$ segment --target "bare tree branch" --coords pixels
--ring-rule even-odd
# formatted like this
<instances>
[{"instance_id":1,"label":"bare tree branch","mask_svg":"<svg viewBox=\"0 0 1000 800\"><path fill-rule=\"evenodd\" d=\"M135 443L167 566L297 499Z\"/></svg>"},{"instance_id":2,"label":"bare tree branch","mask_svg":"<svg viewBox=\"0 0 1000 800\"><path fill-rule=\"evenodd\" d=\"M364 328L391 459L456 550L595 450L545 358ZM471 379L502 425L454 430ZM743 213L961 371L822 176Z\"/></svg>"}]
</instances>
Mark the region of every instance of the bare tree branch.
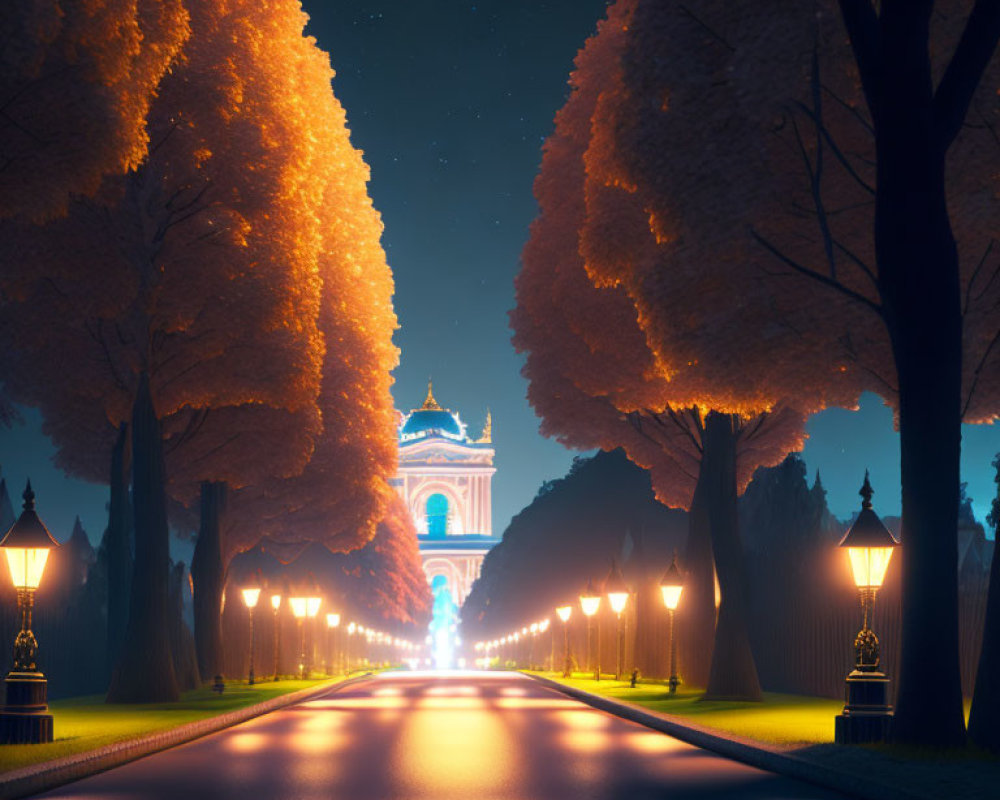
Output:
<instances>
[{"instance_id":1,"label":"bare tree branch","mask_svg":"<svg viewBox=\"0 0 1000 800\"><path fill-rule=\"evenodd\" d=\"M830 288L863 305L876 313L879 317L883 317L882 307L873 301L839 282L800 264L778 250L775 246L758 234L755 230L751 229L751 234L758 242L773 255L795 271L812 279Z\"/></svg>"},{"instance_id":2,"label":"bare tree branch","mask_svg":"<svg viewBox=\"0 0 1000 800\"><path fill-rule=\"evenodd\" d=\"M1000 4L995 0L976 0L953 56L934 95L932 109L934 116L934 125L940 146L946 151L960 130L979 82L1000 40Z\"/></svg>"}]
</instances>

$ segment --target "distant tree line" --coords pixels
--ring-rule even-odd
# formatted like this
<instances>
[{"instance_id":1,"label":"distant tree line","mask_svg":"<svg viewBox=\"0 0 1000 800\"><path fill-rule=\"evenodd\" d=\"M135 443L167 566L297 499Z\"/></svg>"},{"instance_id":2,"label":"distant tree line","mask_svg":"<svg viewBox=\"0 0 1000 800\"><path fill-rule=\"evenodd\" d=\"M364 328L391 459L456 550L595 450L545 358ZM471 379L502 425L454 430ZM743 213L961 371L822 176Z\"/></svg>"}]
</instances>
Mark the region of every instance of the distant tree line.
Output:
<instances>
[{"instance_id":1,"label":"distant tree line","mask_svg":"<svg viewBox=\"0 0 1000 800\"><path fill-rule=\"evenodd\" d=\"M687 685L703 688L708 677L711 652L703 652L705 637L687 599L696 595L698 575L686 569L687 512L664 507L655 500L648 476L618 450L578 460L566 478L549 482L532 503L513 519L500 544L486 556L482 572L461 612L465 636L487 640L510 633L526 623L549 615L557 637L561 634L552 610L558 605L572 604L571 647L577 668L586 670L587 629L577 601L589 582L600 593L613 557L619 561L632 594L625 616L627 635L626 666L649 678L668 678L667 617L658 586L676 549L686 584L677 618L679 675ZM853 640L860 623L860 606L844 551L836 547L852 520L836 520L829 511L819 474L809 486L804 462L794 453L777 466L758 468L739 503L740 526L744 533L747 592L743 599L750 645L763 690L843 698L844 678L854 664ZM960 520L960 651L963 695L972 697L979 663L993 545L963 495ZM889 675L897 674L900 656L901 568L894 559L877 601L874 627L883 643L883 658ZM604 601L599 616L602 667L609 672L615 663L615 620ZM535 664L547 660L552 645L547 635L535 648ZM884 521L899 536L899 519L887 516ZM558 639L555 649L559 659L563 648Z\"/></svg>"}]
</instances>

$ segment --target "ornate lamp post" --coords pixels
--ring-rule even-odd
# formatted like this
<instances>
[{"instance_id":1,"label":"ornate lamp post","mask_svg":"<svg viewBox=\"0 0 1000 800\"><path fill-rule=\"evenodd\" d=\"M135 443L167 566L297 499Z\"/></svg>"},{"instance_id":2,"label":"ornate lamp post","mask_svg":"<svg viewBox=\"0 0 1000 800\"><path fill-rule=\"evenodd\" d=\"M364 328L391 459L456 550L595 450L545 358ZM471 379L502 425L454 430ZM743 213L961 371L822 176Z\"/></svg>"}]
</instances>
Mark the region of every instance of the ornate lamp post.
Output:
<instances>
[{"instance_id":1,"label":"ornate lamp post","mask_svg":"<svg viewBox=\"0 0 1000 800\"><path fill-rule=\"evenodd\" d=\"M274 641L273 664L273 680L278 681L279 665L280 641L281 637L280 611L282 599L282 595L276 593L271 595L270 599L274 617Z\"/></svg>"},{"instance_id":2,"label":"ornate lamp post","mask_svg":"<svg viewBox=\"0 0 1000 800\"><path fill-rule=\"evenodd\" d=\"M351 644L353 637L357 630L357 625L353 621L348 624L347 629L348 637L346 641L346 651L345 655L346 665L346 673L349 675L351 671Z\"/></svg>"},{"instance_id":3,"label":"ornate lamp post","mask_svg":"<svg viewBox=\"0 0 1000 800\"><path fill-rule=\"evenodd\" d=\"M668 610L669 616L669 667L670 671L669 682L669 693L674 694L679 683L676 666L675 612L679 604L683 588L683 577L677 565L677 556L675 551L670 565L660 582L660 586L664 604Z\"/></svg>"},{"instance_id":4,"label":"ornate lamp post","mask_svg":"<svg viewBox=\"0 0 1000 800\"><path fill-rule=\"evenodd\" d=\"M600 608L601 597L594 587L592 580L588 580L587 586L579 599L582 612L587 619L587 666L594 668L594 681L600 681L600 630L598 625L596 651L593 648L592 641L594 637L594 619ZM592 656L596 652L596 661Z\"/></svg>"},{"instance_id":5,"label":"ornate lamp post","mask_svg":"<svg viewBox=\"0 0 1000 800\"><path fill-rule=\"evenodd\" d=\"M621 680L623 669L625 642L624 629L622 623L622 613L626 607L629 594L629 590L615 560L613 558L612 566L605 584L605 591L608 598L609 604L616 615L617 635L616 658L616 680Z\"/></svg>"},{"instance_id":6,"label":"ornate lamp post","mask_svg":"<svg viewBox=\"0 0 1000 800\"><path fill-rule=\"evenodd\" d=\"M307 608L307 598L303 597L289 597L289 604L298 626L300 642L300 657L299 670L300 678L305 678L306 674L305 631L304 624Z\"/></svg>"},{"instance_id":7,"label":"ornate lamp post","mask_svg":"<svg viewBox=\"0 0 1000 800\"><path fill-rule=\"evenodd\" d=\"M835 741L840 744L878 742L886 740L892 715L892 708L888 703L888 678L880 669L879 641L870 627L877 589L882 585L894 548L900 545L886 528L872 508L871 498L873 493L866 470L864 483L859 493L863 499L861 512L839 546L847 549L854 579L860 593L863 621L862 628L855 640L856 665L846 680L846 702L843 712L835 718Z\"/></svg>"},{"instance_id":8,"label":"ornate lamp post","mask_svg":"<svg viewBox=\"0 0 1000 800\"><path fill-rule=\"evenodd\" d=\"M53 741L53 717L47 713L47 681L36 665L37 641L31 629L34 594L41 581L49 551L59 546L35 512L34 495L29 480L23 495L23 510L19 518L7 532L0 544L4 551L13 584L16 589L21 620L21 628L15 639L13 655L13 667L5 678L6 704L0 712L0 743L7 744L47 743Z\"/></svg>"},{"instance_id":9,"label":"ornate lamp post","mask_svg":"<svg viewBox=\"0 0 1000 800\"><path fill-rule=\"evenodd\" d=\"M531 638L529 642L529 654L528 661L529 669L534 669L535 655L535 648L538 631L538 623L532 623L529 627Z\"/></svg>"},{"instance_id":10,"label":"ornate lamp post","mask_svg":"<svg viewBox=\"0 0 1000 800\"><path fill-rule=\"evenodd\" d=\"M254 611L258 603L261 590L260 586L242 588L241 592L243 601L249 612L250 639L249 652L249 675L248 684L253 686L255 682L254 663L255 637L254 615Z\"/></svg>"},{"instance_id":11,"label":"ornate lamp post","mask_svg":"<svg viewBox=\"0 0 1000 800\"><path fill-rule=\"evenodd\" d=\"M556 608L556 612L563 624L564 638L564 662L563 677L570 677L571 673L571 665L569 648L568 629L568 625L572 612L572 606L567 605Z\"/></svg>"},{"instance_id":12,"label":"ornate lamp post","mask_svg":"<svg viewBox=\"0 0 1000 800\"><path fill-rule=\"evenodd\" d=\"M340 623L340 614L336 613L327 613L326 618L329 641L329 651L330 665L332 669L328 669L328 673L332 674L332 671L338 669L337 661L339 657L339 650L336 639Z\"/></svg>"},{"instance_id":13,"label":"ornate lamp post","mask_svg":"<svg viewBox=\"0 0 1000 800\"><path fill-rule=\"evenodd\" d=\"M315 619L318 614L322 602L322 598L312 593L306 600L306 612L309 623L309 646L306 652L308 656L306 663L306 674L308 675L312 670L314 665L316 645L316 640Z\"/></svg>"},{"instance_id":14,"label":"ornate lamp post","mask_svg":"<svg viewBox=\"0 0 1000 800\"><path fill-rule=\"evenodd\" d=\"M545 632L549 631L551 623L549 618L545 618L545 619L538 623L538 630L540 634L544 634ZM542 666L544 669L544 656L542 659L543 662ZM552 665L550 660L550 669Z\"/></svg>"}]
</instances>

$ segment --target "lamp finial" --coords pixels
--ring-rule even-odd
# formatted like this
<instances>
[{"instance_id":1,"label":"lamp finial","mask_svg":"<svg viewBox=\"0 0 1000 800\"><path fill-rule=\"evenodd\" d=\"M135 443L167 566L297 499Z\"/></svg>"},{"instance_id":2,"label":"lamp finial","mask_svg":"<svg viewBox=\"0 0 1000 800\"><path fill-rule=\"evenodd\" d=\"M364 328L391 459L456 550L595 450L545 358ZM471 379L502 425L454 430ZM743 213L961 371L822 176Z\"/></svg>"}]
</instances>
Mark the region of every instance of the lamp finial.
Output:
<instances>
[{"instance_id":1,"label":"lamp finial","mask_svg":"<svg viewBox=\"0 0 1000 800\"><path fill-rule=\"evenodd\" d=\"M34 510L35 506L35 496L30 483L30 479L28 479L25 490L23 494L24 505L23 506L24 510Z\"/></svg>"},{"instance_id":2,"label":"lamp finial","mask_svg":"<svg viewBox=\"0 0 1000 800\"><path fill-rule=\"evenodd\" d=\"M869 473L866 468L864 482L858 494L863 498L862 507L864 509L872 509L872 504L871 500L873 493L874 493L869 480Z\"/></svg>"}]
</instances>

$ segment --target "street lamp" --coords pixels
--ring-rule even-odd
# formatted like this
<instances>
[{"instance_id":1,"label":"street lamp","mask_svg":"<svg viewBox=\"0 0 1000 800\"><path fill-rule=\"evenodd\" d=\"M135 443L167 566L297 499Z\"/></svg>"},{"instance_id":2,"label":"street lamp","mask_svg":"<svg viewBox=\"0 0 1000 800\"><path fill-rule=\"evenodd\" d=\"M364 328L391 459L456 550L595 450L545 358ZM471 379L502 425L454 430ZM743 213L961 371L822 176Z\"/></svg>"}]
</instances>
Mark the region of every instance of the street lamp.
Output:
<instances>
[{"instance_id":1,"label":"street lamp","mask_svg":"<svg viewBox=\"0 0 1000 800\"><path fill-rule=\"evenodd\" d=\"M273 611L275 632L274 636L273 671L273 680L278 681L281 628L280 621L280 610L282 599L282 594L275 593L271 595L270 600Z\"/></svg>"},{"instance_id":2,"label":"street lamp","mask_svg":"<svg viewBox=\"0 0 1000 800\"><path fill-rule=\"evenodd\" d=\"M305 668L306 676L313 671L316 647L316 630L314 621L319 611L322 602L322 598L314 594L310 594L306 599L306 615L309 622L309 629L308 633L309 641L309 647L303 651L309 656L305 662ZM315 591L315 585L311 588Z\"/></svg>"},{"instance_id":3,"label":"street lamp","mask_svg":"<svg viewBox=\"0 0 1000 800\"><path fill-rule=\"evenodd\" d=\"M290 597L289 602L293 615L296 620L299 631L300 645L300 660L299 667L300 679L305 677L306 656L305 651L305 633L304 622L307 610L307 598L303 597Z\"/></svg>"},{"instance_id":4,"label":"street lamp","mask_svg":"<svg viewBox=\"0 0 1000 800\"><path fill-rule=\"evenodd\" d=\"M335 671L337 668L334 656L339 654L339 648L336 641L337 634L340 623L340 613L327 613L326 617L328 636L331 640L329 647L330 662Z\"/></svg>"},{"instance_id":5,"label":"street lamp","mask_svg":"<svg viewBox=\"0 0 1000 800\"><path fill-rule=\"evenodd\" d=\"M348 624L347 629L348 637L345 644L345 658L346 674L349 675L351 671L351 644L353 637L357 630L357 625L353 621Z\"/></svg>"},{"instance_id":6,"label":"street lamp","mask_svg":"<svg viewBox=\"0 0 1000 800\"><path fill-rule=\"evenodd\" d=\"M564 664L563 677L570 677L571 673L571 666L569 650L568 625L572 612L572 606L567 605L556 608L556 612L558 616L563 623L564 637Z\"/></svg>"},{"instance_id":7,"label":"street lamp","mask_svg":"<svg viewBox=\"0 0 1000 800\"><path fill-rule=\"evenodd\" d=\"M839 546L847 549L854 579L860 594L863 616L863 625L854 642L856 661L855 667L846 679L847 700L842 713L835 718L835 742L842 744L878 742L886 740L893 709L888 703L888 678L880 669L879 641L870 627L877 590L882 585L894 548L900 544L886 528L872 508L871 499L873 492L867 470L860 494L862 498L862 510Z\"/></svg>"},{"instance_id":8,"label":"street lamp","mask_svg":"<svg viewBox=\"0 0 1000 800\"><path fill-rule=\"evenodd\" d=\"M595 682L600 680L600 629L598 625L597 629L596 662L592 656L592 644L594 625L594 618L600 607L601 597L594 587L592 580L588 580L587 586L579 599L582 612L587 617L587 659L588 667L593 666Z\"/></svg>"},{"instance_id":9,"label":"street lamp","mask_svg":"<svg viewBox=\"0 0 1000 800\"><path fill-rule=\"evenodd\" d=\"M664 604L668 610L669 616L669 686L669 694L675 694L679 682L676 665L675 613L679 603L683 589L683 577L677 565L677 555L675 551L670 565L660 582L660 587Z\"/></svg>"},{"instance_id":10,"label":"street lamp","mask_svg":"<svg viewBox=\"0 0 1000 800\"><path fill-rule=\"evenodd\" d=\"M12 581L17 593L18 605L21 617L21 628L15 639L13 667L6 677L6 704L0 712L0 744L26 744L51 742L53 738L53 719L47 708L47 681L36 665L37 641L31 629L34 594L40 583L50 549L59 546L35 512L34 494L29 481L23 494L24 503L21 515L0 542L5 554Z\"/></svg>"},{"instance_id":11,"label":"street lamp","mask_svg":"<svg viewBox=\"0 0 1000 800\"><path fill-rule=\"evenodd\" d=\"M605 583L605 590L610 606L616 615L617 625L616 680L621 680L623 671L625 637L622 622L622 613L626 607L629 594L629 590L615 560L612 558L612 566Z\"/></svg>"},{"instance_id":12,"label":"street lamp","mask_svg":"<svg viewBox=\"0 0 1000 800\"><path fill-rule=\"evenodd\" d=\"M528 659L529 669L534 669L535 648L538 631L538 623L532 623L529 627L531 638L529 645L529 655Z\"/></svg>"},{"instance_id":13,"label":"street lamp","mask_svg":"<svg viewBox=\"0 0 1000 800\"><path fill-rule=\"evenodd\" d=\"M243 601L248 610L249 616L250 635L249 658L249 675L248 684L252 686L255 682L254 665L255 634L254 617L254 611L258 603L261 590L261 586L245 587L241 591Z\"/></svg>"}]
</instances>

